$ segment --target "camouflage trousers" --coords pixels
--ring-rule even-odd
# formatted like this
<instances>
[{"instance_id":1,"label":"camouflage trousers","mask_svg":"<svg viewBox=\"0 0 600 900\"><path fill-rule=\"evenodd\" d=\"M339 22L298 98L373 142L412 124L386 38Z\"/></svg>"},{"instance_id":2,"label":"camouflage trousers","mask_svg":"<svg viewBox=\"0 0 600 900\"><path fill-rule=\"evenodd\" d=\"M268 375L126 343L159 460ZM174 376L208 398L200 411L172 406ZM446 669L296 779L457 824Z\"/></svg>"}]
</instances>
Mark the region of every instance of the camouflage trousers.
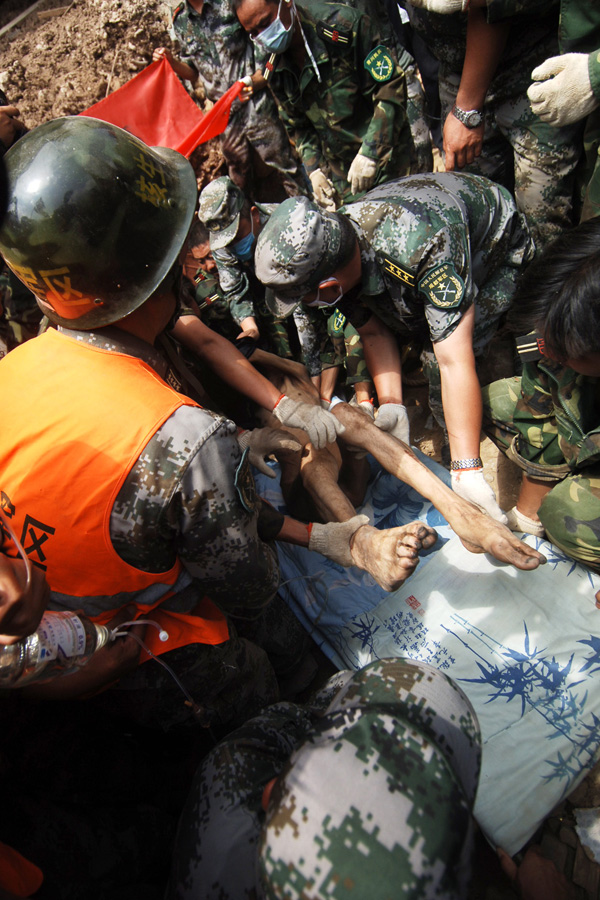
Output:
<instances>
[{"instance_id":1,"label":"camouflage trousers","mask_svg":"<svg viewBox=\"0 0 600 900\"><path fill-rule=\"evenodd\" d=\"M279 202L289 196L310 193L310 185L301 162L291 144L279 116L274 100L265 91L255 99L250 100L233 113L228 126L221 140L222 151L227 163L229 178L249 196L267 202Z\"/></svg>"},{"instance_id":2,"label":"camouflage trousers","mask_svg":"<svg viewBox=\"0 0 600 900\"><path fill-rule=\"evenodd\" d=\"M348 321L345 316L337 310L327 319L327 332L328 340L321 353L321 361L323 369L335 366L344 366L345 373L344 384L349 385L365 382L372 383L366 364L361 340L357 331Z\"/></svg>"},{"instance_id":3,"label":"camouflage trousers","mask_svg":"<svg viewBox=\"0 0 600 900\"><path fill-rule=\"evenodd\" d=\"M560 449L559 434L556 424L552 419L537 420L532 416L528 423L518 405L520 397L520 378L516 377L495 382L483 389L484 415L484 430L495 444L529 476L554 485L543 500L538 513L549 540L572 558L600 572L600 465L592 465L576 469L569 467Z\"/></svg>"},{"instance_id":4,"label":"camouflage trousers","mask_svg":"<svg viewBox=\"0 0 600 900\"><path fill-rule=\"evenodd\" d=\"M532 111L526 94L517 93L512 97L498 97L491 91L487 94L484 107L485 131L481 156L462 170L485 176L503 185L514 194L519 209L525 214L539 254L544 246L572 225L572 211L576 169L581 151L581 124L556 128L542 122ZM440 97L442 104L442 121L455 105L460 76L456 74L440 73Z\"/></svg>"},{"instance_id":5,"label":"camouflage trousers","mask_svg":"<svg viewBox=\"0 0 600 900\"><path fill-rule=\"evenodd\" d=\"M584 135L584 147L586 158L586 163L584 175L583 196L583 201L581 217L582 221L600 215L600 110L596 110L587 118Z\"/></svg>"},{"instance_id":6,"label":"camouflage trousers","mask_svg":"<svg viewBox=\"0 0 600 900\"><path fill-rule=\"evenodd\" d=\"M168 664L196 704L196 709L192 709L189 700L168 671L151 659L144 662L131 674L121 679L116 687L97 698L96 703L143 726L168 730L174 727L200 725L233 728L280 697L280 685L290 680L305 661L309 639L301 624L281 599L277 596L258 616L247 620L235 619L235 625L230 621L230 639L219 645L191 644L165 653L159 659Z\"/></svg>"}]
</instances>

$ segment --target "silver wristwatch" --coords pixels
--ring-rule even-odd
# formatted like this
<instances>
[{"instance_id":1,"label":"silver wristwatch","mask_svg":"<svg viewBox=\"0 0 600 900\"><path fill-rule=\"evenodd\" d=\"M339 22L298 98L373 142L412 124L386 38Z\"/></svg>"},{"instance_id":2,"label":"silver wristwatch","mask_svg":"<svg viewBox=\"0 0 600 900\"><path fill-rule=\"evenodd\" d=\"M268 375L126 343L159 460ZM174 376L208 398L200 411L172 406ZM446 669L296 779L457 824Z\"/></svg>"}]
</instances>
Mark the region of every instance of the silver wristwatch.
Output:
<instances>
[{"instance_id":1,"label":"silver wristwatch","mask_svg":"<svg viewBox=\"0 0 600 900\"><path fill-rule=\"evenodd\" d=\"M455 105L452 111L453 115L464 125L468 128L477 128L483 123L483 113L479 110L464 110Z\"/></svg>"}]
</instances>

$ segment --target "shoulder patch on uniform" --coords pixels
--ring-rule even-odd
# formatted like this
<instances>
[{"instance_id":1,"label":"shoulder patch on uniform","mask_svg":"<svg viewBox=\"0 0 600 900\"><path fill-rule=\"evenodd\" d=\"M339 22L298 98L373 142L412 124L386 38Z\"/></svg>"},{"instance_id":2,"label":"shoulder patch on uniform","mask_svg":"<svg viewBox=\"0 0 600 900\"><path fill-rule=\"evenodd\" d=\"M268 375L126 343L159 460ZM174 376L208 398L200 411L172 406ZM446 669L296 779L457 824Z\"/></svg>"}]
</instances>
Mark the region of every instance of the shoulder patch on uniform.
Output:
<instances>
[{"instance_id":1,"label":"shoulder patch on uniform","mask_svg":"<svg viewBox=\"0 0 600 900\"><path fill-rule=\"evenodd\" d=\"M317 24L317 32L319 36L328 42L341 47L345 47L351 43L352 36L352 32L337 28L328 24L328 23L320 20Z\"/></svg>"},{"instance_id":2,"label":"shoulder patch on uniform","mask_svg":"<svg viewBox=\"0 0 600 900\"><path fill-rule=\"evenodd\" d=\"M394 73L395 66L393 57L390 51L385 46L380 44L371 51L364 60L364 67L377 83L384 83L391 79Z\"/></svg>"},{"instance_id":3,"label":"shoulder patch on uniform","mask_svg":"<svg viewBox=\"0 0 600 900\"><path fill-rule=\"evenodd\" d=\"M377 261L385 273L411 287L416 286L416 270L403 264L389 256L379 253L377 256Z\"/></svg>"},{"instance_id":4,"label":"shoulder patch on uniform","mask_svg":"<svg viewBox=\"0 0 600 900\"><path fill-rule=\"evenodd\" d=\"M174 10L172 16L172 22L174 22L176 18L183 9L185 4L182 1Z\"/></svg>"},{"instance_id":5,"label":"shoulder patch on uniform","mask_svg":"<svg viewBox=\"0 0 600 900\"><path fill-rule=\"evenodd\" d=\"M258 497L254 480L250 467L249 454L249 448L246 448L242 455L241 461L236 470L234 484L242 505L247 512L255 512L259 509L260 501Z\"/></svg>"},{"instance_id":6,"label":"shoulder patch on uniform","mask_svg":"<svg viewBox=\"0 0 600 900\"><path fill-rule=\"evenodd\" d=\"M418 290L423 293L434 306L442 309L446 309L458 307L462 301L465 291L464 283L452 263L443 263L428 272L418 283Z\"/></svg>"}]
</instances>

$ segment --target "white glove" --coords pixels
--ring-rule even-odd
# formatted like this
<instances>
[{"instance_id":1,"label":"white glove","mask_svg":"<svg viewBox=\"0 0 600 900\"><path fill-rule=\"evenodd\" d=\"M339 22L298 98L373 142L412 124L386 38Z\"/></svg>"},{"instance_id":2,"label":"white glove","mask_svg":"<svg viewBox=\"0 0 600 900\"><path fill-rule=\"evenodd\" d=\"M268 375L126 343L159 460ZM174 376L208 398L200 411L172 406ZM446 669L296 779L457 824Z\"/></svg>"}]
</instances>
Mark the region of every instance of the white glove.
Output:
<instances>
[{"instance_id":1,"label":"white glove","mask_svg":"<svg viewBox=\"0 0 600 900\"><path fill-rule=\"evenodd\" d=\"M507 525L511 530L529 534L538 537L545 537L545 532L544 525L538 520L533 520L521 513L516 506L507 512Z\"/></svg>"},{"instance_id":2,"label":"white glove","mask_svg":"<svg viewBox=\"0 0 600 900\"><path fill-rule=\"evenodd\" d=\"M350 166L348 173L347 180L351 187L352 194L357 194L367 190L371 187L375 179L377 168L377 161L363 155L359 151L354 158Z\"/></svg>"},{"instance_id":3,"label":"white glove","mask_svg":"<svg viewBox=\"0 0 600 900\"><path fill-rule=\"evenodd\" d=\"M321 169L315 169L309 176L313 191L315 201L326 211L336 211L335 194L335 188L332 183L322 171Z\"/></svg>"},{"instance_id":4,"label":"white glove","mask_svg":"<svg viewBox=\"0 0 600 900\"><path fill-rule=\"evenodd\" d=\"M374 405L372 401L362 401L357 404L358 408L365 412L373 420L375 415L374 409Z\"/></svg>"},{"instance_id":5,"label":"white glove","mask_svg":"<svg viewBox=\"0 0 600 900\"><path fill-rule=\"evenodd\" d=\"M464 499L473 503L494 519L502 524L506 525L508 521L507 517L499 507L493 490L485 479L483 469L470 469L451 472L451 482L453 491Z\"/></svg>"},{"instance_id":6,"label":"white glove","mask_svg":"<svg viewBox=\"0 0 600 900\"><path fill-rule=\"evenodd\" d=\"M469 0L407 0L414 8L422 8L434 13L445 14L449 14L459 12L466 12L469 6Z\"/></svg>"},{"instance_id":7,"label":"white glove","mask_svg":"<svg viewBox=\"0 0 600 900\"><path fill-rule=\"evenodd\" d=\"M278 402L272 412L282 424L304 430L307 434L312 445L317 449L321 449L334 440L345 431L345 426L331 413L317 406L301 401L296 401L285 394Z\"/></svg>"},{"instance_id":8,"label":"white glove","mask_svg":"<svg viewBox=\"0 0 600 900\"><path fill-rule=\"evenodd\" d=\"M383 403L379 408L375 420L375 425L382 430L408 445L410 441L409 421L406 408L402 403Z\"/></svg>"},{"instance_id":9,"label":"white glove","mask_svg":"<svg viewBox=\"0 0 600 900\"><path fill-rule=\"evenodd\" d=\"M317 523L312 524L309 540L308 549L318 552L342 566L347 567L355 565L351 554L350 543L351 538L360 527L369 523L369 518L365 515L358 515L345 522L321 524Z\"/></svg>"},{"instance_id":10,"label":"white glove","mask_svg":"<svg viewBox=\"0 0 600 900\"><path fill-rule=\"evenodd\" d=\"M237 438L242 453L248 446L249 450L249 460L254 467L269 477L276 478L276 473L265 463L265 458L275 453L279 450L288 450L301 451L302 445L290 435L273 428L266 427L243 432Z\"/></svg>"},{"instance_id":11,"label":"white glove","mask_svg":"<svg viewBox=\"0 0 600 900\"><path fill-rule=\"evenodd\" d=\"M563 55L549 58L532 72L533 83L527 91L532 110L542 121L556 127L572 124L584 118L598 106L600 102L593 93L588 68L588 54L580 53L570 53Z\"/></svg>"}]
</instances>

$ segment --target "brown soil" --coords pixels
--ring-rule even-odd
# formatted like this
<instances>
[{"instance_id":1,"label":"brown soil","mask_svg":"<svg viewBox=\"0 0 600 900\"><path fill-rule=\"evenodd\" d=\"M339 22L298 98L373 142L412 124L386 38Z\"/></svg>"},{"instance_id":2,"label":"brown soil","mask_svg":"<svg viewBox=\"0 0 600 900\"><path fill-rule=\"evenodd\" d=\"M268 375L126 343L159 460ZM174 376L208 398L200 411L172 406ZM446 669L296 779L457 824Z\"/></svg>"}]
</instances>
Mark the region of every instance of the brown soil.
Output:
<instances>
[{"instance_id":1,"label":"brown soil","mask_svg":"<svg viewBox=\"0 0 600 900\"><path fill-rule=\"evenodd\" d=\"M22 120L30 128L57 117L78 114L120 87L151 62L153 49L158 46L173 46L168 32L170 3L160 0L72 0L46 0L0 38L0 86L10 102L19 107ZM216 174L221 174L222 159L217 142L213 142L197 151L192 160L202 185ZM9 0L1 5L0 24L1 29L32 4L33 0ZM65 9L60 15L44 18L46 11Z\"/></svg>"}]
</instances>

